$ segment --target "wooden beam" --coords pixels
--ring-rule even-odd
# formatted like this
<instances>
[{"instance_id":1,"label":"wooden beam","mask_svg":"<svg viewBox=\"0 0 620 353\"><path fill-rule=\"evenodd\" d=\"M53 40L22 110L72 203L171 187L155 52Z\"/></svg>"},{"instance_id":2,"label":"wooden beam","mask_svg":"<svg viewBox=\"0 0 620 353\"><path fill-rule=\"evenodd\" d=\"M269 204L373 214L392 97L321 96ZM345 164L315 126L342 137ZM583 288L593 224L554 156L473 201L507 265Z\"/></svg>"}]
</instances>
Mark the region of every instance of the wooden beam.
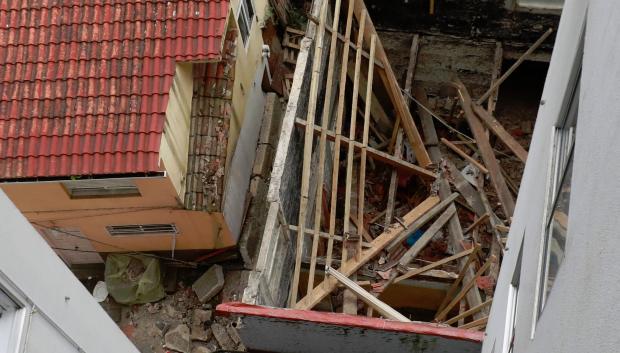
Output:
<instances>
[{"instance_id":1,"label":"wooden beam","mask_svg":"<svg viewBox=\"0 0 620 353\"><path fill-rule=\"evenodd\" d=\"M385 231L371 242L372 247L364 251L356 258L352 258L345 261L338 271L342 273L346 276L350 276L365 264L380 253L387 245L391 243L400 235L409 231L414 222L439 203L439 197L431 196L417 206L403 217L403 221L407 228L399 224L396 224ZM311 294L306 296L295 305L295 309L310 310L335 289L338 281L331 277L327 277L322 283L316 286Z\"/></svg>"},{"instance_id":2,"label":"wooden beam","mask_svg":"<svg viewBox=\"0 0 620 353\"><path fill-rule=\"evenodd\" d=\"M502 142L505 145L523 162L525 163L527 159L528 153L514 137L508 133L502 125L486 110L479 105L473 104L473 109L476 114L482 121Z\"/></svg>"},{"instance_id":3,"label":"wooden beam","mask_svg":"<svg viewBox=\"0 0 620 353\"><path fill-rule=\"evenodd\" d=\"M337 203L337 193L339 181L340 151L342 135L341 136L344 110L346 87L346 80L349 52L350 36L352 27L353 17L354 0L349 0L343 50L339 85L338 102L336 116L336 121L334 141L334 152L332 168L332 179L330 204L329 233L330 237L328 241L326 256L326 266L331 266L333 250L333 242L332 238L335 234Z\"/></svg>"},{"instance_id":4,"label":"wooden beam","mask_svg":"<svg viewBox=\"0 0 620 353\"><path fill-rule=\"evenodd\" d=\"M460 284L465 278L467 273L470 269L470 265L475 261L478 253L479 247L477 246L464 263L464 265L462 266L457 278L452 284L446 293L446 295L442 302L439 306L437 312L442 311L449 302L456 292ZM478 305L483 302L480 299L480 303L474 305ZM472 277L476 274L472 272Z\"/></svg>"},{"instance_id":5,"label":"wooden beam","mask_svg":"<svg viewBox=\"0 0 620 353\"><path fill-rule=\"evenodd\" d=\"M388 191L388 198L386 208L384 226L388 227L392 222L394 212L395 204L396 193L398 184L398 172L396 169L392 171L390 179L390 183ZM401 150L402 150L403 131L399 127L395 146L394 153L394 157L400 159L402 154Z\"/></svg>"},{"instance_id":6,"label":"wooden beam","mask_svg":"<svg viewBox=\"0 0 620 353\"><path fill-rule=\"evenodd\" d=\"M485 263L476 273L473 278L469 280L467 284L465 284L461 290L451 302L439 313L435 316L435 321L443 321L447 315L452 309L455 305L461 301L470 289L471 290L476 284L476 279L482 275L489 267L491 264L491 257Z\"/></svg>"},{"instance_id":7,"label":"wooden beam","mask_svg":"<svg viewBox=\"0 0 620 353\"><path fill-rule=\"evenodd\" d=\"M488 317L484 317L479 319L478 319L471 322L458 327L458 328L463 329L469 329L478 328L486 325L488 321Z\"/></svg>"},{"instance_id":8,"label":"wooden beam","mask_svg":"<svg viewBox=\"0 0 620 353\"><path fill-rule=\"evenodd\" d=\"M445 145L451 150L469 162L482 172L482 173L487 174L489 173L488 169L483 165L470 156L459 148L451 143L451 142L444 138L441 138L441 142Z\"/></svg>"},{"instance_id":9,"label":"wooden beam","mask_svg":"<svg viewBox=\"0 0 620 353\"><path fill-rule=\"evenodd\" d=\"M366 23L367 12L365 10L359 19L359 28L357 42L357 47L353 85L352 97L350 113L350 122L349 141L355 141L358 100L359 96L359 79L361 67L362 53L362 49L364 37L364 30ZM349 219L345 216L351 214L351 203L353 180L353 168L354 148L353 144L349 144L347 158L346 171L344 217L343 233L346 240L350 232L350 224ZM354 295L350 292L345 290L343 297L343 312L349 314L357 314L357 307ZM342 247L342 258L343 263L347 260L356 256L356 247L352 247L345 241Z\"/></svg>"},{"instance_id":10,"label":"wooden beam","mask_svg":"<svg viewBox=\"0 0 620 353\"><path fill-rule=\"evenodd\" d=\"M387 131L391 128L392 120L385 111L381 104L380 100L379 100L371 89L371 115L373 119L378 125L382 130ZM368 87L368 82L364 76L359 76L358 78L360 87ZM361 100L365 103L367 102L368 92L361 89L360 96ZM350 67L347 73L349 78L354 82L354 69Z\"/></svg>"},{"instance_id":11,"label":"wooden beam","mask_svg":"<svg viewBox=\"0 0 620 353\"><path fill-rule=\"evenodd\" d=\"M365 232L364 225L365 188L366 180L366 172L367 152L369 135L370 123L371 100L367 100L365 104L364 120L360 161L360 166L358 182L358 195L357 218L359 225L357 229L359 236L357 253L361 253L362 234ZM367 77L366 96L370 96L372 93L372 88L374 72L374 57L376 49L376 44L377 36L373 34L371 38L370 61Z\"/></svg>"},{"instance_id":12,"label":"wooden beam","mask_svg":"<svg viewBox=\"0 0 620 353\"><path fill-rule=\"evenodd\" d=\"M526 60L529 55L533 52L550 36L554 29L550 28L519 58L505 73L480 97L476 103L479 105L483 104L491 95L494 91L498 89L501 84Z\"/></svg>"},{"instance_id":13,"label":"wooden beam","mask_svg":"<svg viewBox=\"0 0 620 353\"><path fill-rule=\"evenodd\" d=\"M483 303L472 308L442 323L449 325L458 321L463 318L465 318L475 313L492 304L493 298L489 299Z\"/></svg>"},{"instance_id":14,"label":"wooden beam","mask_svg":"<svg viewBox=\"0 0 620 353\"><path fill-rule=\"evenodd\" d=\"M468 234L469 232L477 227L487 220L489 219L489 213L485 213L482 217L478 217L478 219L471 224L468 228L464 230L464 234Z\"/></svg>"},{"instance_id":15,"label":"wooden beam","mask_svg":"<svg viewBox=\"0 0 620 353\"><path fill-rule=\"evenodd\" d=\"M463 182L464 178L456 168L452 168L448 157L443 157L438 146L439 140L435 128L433 119L429 112L418 106L418 110L425 137L425 142L428 147L433 162L440 166L444 160L448 166L450 173L454 173L455 184L460 186L459 190L470 192L467 187L467 184ZM450 220L447 225L449 248L454 252L459 252L463 250L463 242L464 238L459 218L457 212ZM452 192L448 181L445 177L439 180L439 196L443 199L447 199ZM461 259L459 263L462 275L468 279L474 277L474 272L465 260ZM472 291L467 295L467 299L470 305L479 305L482 301L479 291ZM428 101L426 93L422 88L418 87L413 94L424 106L428 106ZM463 194L466 199L477 212L475 199L468 194Z\"/></svg>"},{"instance_id":16,"label":"wooden beam","mask_svg":"<svg viewBox=\"0 0 620 353\"><path fill-rule=\"evenodd\" d=\"M447 198L446 198L414 222L411 227L412 231L406 234L403 234L396 239L392 244L387 247L387 251L391 251L399 245L403 241L412 233L419 229L447 207L458 197L458 193L453 193Z\"/></svg>"},{"instance_id":17,"label":"wooden beam","mask_svg":"<svg viewBox=\"0 0 620 353\"><path fill-rule=\"evenodd\" d=\"M380 40L377 43L377 59L384 63L385 69L379 71L379 75L384 84L391 99L398 116L401 118L401 124L416 156L417 161L420 166L425 167L430 165L431 161L426 149L409 110L405 102L403 94L400 89L397 78L396 78ZM364 1L356 1L354 11L355 17L359 20L363 12L367 11ZM377 35L374 25L370 19L365 29L369 35L373 34Z\"/></svg>"},{"instance_id":18,"label":"wooden beam","mask_svg":"<svg viewBox=\"0 0 620 353\"><path fill-rule=\"evenodd\" d=\"M432 263L423 267L407 271L407 272L400 276L395 279L394 283L397 283L415 276L426 272L453 261L469 255L473 252L478 250L474 247L463 251L457 254L453 255Z\"/></svg>"},{"instance_id":19,"label":"wooden beam","mask_svg":"<svg viewBox=\"0 0 620 353\"><path fill-rule=\"evenodd\" d=\"M494 59L494 64L493 68L491 81L491 85L495 84L501 74L503 59L503 49L501 41L496 41L496 47ZM487 110L491 115L494 114L496 105L498 99L499 87L492 92L490 97L487 103Z\"/></svg>"},{"instance_id":20,"label":"wooden beam","mask_svg":"<svg viewBox=\"0 0 620 353\"><path fill-rule=\"evenodd\" d=\"M313 145L313 133L312 129L307 129L305 133L303 159L299 214L298 223L300 230L297 235L296 253L294 270L289 297L289 306L293 306L297 300L302 257L304 235L304 229L306 221L307 207L308 203L312 153ZM306 120L308 127L313 127L315 118L319 86L319 79L321 72L321 61L323 46L325 21L327 10L327 1L322 3L320 13L320 23L315 34L315 50L314 54L310 90L310 95Z\"/></svg>"},{"instance_id":21,"label":"wooden beam","mask_svg":"<svg viewBox=\"0 0 620 353\"><path fill-rule=\"evenodd\" d=\"M443 227L456 212L456 207L452 203L435 221L411 247L407 251L401 258L399 262L400 266L405 266L409 264L430 241L436 233L440 231Z\"/></svg>"},{"instance_id":22,"label":"wooden beam","mask_svg":"<svg viewBox=\"0 0 620 353\"><path fill-rule=\"evenodd\" d=\"M472 102L469 93L463 83L458 78L453 84L458 90L465 117L476 140L477 145L485 165L489 171L489 175L493 185L497 193L506 217L510 217L514 214L515 203L511 193L502 174L498 161L495 157L494 152L484 131L484 129L480 121L476 116L472 108Z\"/></svg>"},{"instance_id":23,"label":"wooden beam","mask_svg":"<svg viewBox=\"0 0 620 353\"><path fill-rule=\"evenodd\" d=\"M322 238L326 239L330 239L330 235L329 233L323 232L319 232L319 236ZM343 236L334 235L332 237L331 235L331 239L338 241L343 241ZM305 235L314 235L314 230L309 229L305 229ZM299 228L298 227L293 225L289 225L288 228L292 231L298 232L297 231ZM362 246L367 248L371 247L370 243L368 242L364 242L363 241Z\"/></svg>"},{"instance_id":24,"label":"wooden beam","mask_svg":"<svg viewBox=\"0 0 620 353\"><path fill-rule=\"evenodd\" d=\"M436 179L437 175L434 173L418 166L395 157L385 152L375 149L371 147L367 147L368 156L376 160L387 164L404 172L413 173L425 179ZM351 144L350 139L340 135L337 135L330 131L327 131L327 139L334 141L339 138L341 148L342 147L347 147ZM296 125L301 128L305 128L307 126L307 122L300 119L296 119ZM355 150L361 150L362 145L358 142L353 142L352 144ZM312 126L316 134L320 134L321 128L317 126ZM334 147L336 152L338 150Z\"/></svg>"},{"instance_id":25,"label":"wooden beam","mask_svg":"<svg viewBox=\"0 0 620 353\"><path fill-rule=\"evenodd\" d=\"M411 322L411 321L394 309L374 296L359 285L338 271L330 267L327 268L327 273L335 278L347 288L356 294L356 296L383 316L388 319L404 322Z\"/></svg>"},{"instance_id":26,"label":"wooden beam","mask_svg":"<svg viewBox=\"0 0 620 353\"><path fill-rule=\"evenodd\" d=\"M321 131L318 148L319 156L317 176L316 175L317 183L315 202L314 227L314 233L311 250L311 256L307 287L308 294L314 286L314 282L316 266L316 260L319 242L319 235L323 210L323 183L325 171L326 147L326 131L329 126L329 118L331 110L332 86L334 75L334 69L336 61L336 32L332 32L329 55L325 93L321 123ZM341 0L336 0L332 28L338 28L340 14Z\"/></svg>"},{"instance_id":27,"label":"wooden beam","mask_svg":"<svg viewBox=\"0 0 620 353\"><path fill-rule=\"evenodd\" d=\"M344 43L349 45L350 49L357 50L357 46L353 43L348 40L345 40L345 36L337 32L337 36L338 40ZM315 17L309 14L307 16L308 19L316 24L318 24L319 20ZM382 69L384 69L384 67L383 63L375 58L375 62L374 65ZM369 60L370 56L369 52L362 50L362 55L365 59ZM331 27L327 25L325 29L328 33L333 33L333 27Z\"/></svg>"}]
</instances>

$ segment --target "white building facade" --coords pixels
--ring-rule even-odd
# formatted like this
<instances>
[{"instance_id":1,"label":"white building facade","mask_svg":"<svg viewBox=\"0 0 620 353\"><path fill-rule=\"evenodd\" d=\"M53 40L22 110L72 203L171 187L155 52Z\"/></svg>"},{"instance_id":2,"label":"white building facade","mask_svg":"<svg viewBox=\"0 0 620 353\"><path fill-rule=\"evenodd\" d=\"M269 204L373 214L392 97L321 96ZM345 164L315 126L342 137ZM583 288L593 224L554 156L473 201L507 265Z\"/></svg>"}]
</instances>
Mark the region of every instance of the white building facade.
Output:
<instances>
[{"instance_id":1,"label":"white building facade","mask_svg":"<svg viewBox=\"0 0 620 353\"><path fill-rule=\"evenodd\" d=\"M536 352L545 353L620 352L620 338L614 324L620 313L620 157L620 2L616 0L566 0L517 203L483 347L483 353Z\"/></svg>"},{"instance_id":2,"label":"white building facade","mask_svg":"<svg viewBox=\"0 0 620 353\"><path fill-rule=\"evenodd\" d=\"M99 352L138 353L135 347L50 247L17 209L4 193L0 190L0 353L51 353L80 352L95 353Z\"/></svg>"}]
</instances>

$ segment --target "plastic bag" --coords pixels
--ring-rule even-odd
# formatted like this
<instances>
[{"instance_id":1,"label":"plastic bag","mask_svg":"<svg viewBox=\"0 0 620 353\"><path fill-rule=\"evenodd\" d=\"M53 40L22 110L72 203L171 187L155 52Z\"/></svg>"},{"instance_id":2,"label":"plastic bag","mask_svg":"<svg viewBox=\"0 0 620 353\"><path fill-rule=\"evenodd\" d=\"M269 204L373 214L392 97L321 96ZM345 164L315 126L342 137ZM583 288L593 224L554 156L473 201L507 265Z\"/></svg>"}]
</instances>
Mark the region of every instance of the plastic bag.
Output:
<instances>
[{"instance_id":1,"label":"plastic bag","mask_svg":"<svg viewBox=\"0 0 620 353\"><path fill-rule=\"evenodd\" d=\"M162 280L159 261L154 258L142 255L112 254L107 256L105 268L105 280L109 294L119 303L131 305L158 301L165 296Z\"/></svg>"}]
</instances>

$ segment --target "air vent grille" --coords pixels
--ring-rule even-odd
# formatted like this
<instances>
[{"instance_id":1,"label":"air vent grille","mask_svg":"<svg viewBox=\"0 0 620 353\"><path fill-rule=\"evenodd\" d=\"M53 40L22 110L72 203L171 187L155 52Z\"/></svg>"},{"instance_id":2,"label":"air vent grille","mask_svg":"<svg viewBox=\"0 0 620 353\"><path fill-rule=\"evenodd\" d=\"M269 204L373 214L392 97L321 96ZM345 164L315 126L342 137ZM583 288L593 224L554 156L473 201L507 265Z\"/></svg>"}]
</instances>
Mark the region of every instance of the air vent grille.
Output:
<instances>
[{"instance_id":1,"label":"air vent grille","mask_svg":"<svg viewBox=\"0 0 620 353\"><path fill-rule=\"evenodd\" d=\"M174 224L138 224L134 225L118 225L106 226L108 233L112 236L119 236L142 235L153 235L174 234L178 234L178 230Z\"/></svg>"}]
</instances>

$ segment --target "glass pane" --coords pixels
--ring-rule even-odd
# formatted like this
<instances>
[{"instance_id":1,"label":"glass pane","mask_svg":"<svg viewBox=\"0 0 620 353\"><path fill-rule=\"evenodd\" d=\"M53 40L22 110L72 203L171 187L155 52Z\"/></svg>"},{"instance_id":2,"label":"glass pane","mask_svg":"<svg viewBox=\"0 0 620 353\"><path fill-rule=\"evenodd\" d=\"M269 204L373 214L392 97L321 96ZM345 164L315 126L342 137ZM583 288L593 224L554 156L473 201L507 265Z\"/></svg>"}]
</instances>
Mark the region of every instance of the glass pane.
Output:
<instances>
[{"instance_id":1,"label":"glass pane","mask_svg":"<svg viewBox=\"0 0 620 353\"><path fill-rule=\"evenodd\" d=\"M547 252L546 290L545 297L547 297L557 275L561 263L564 257L568 222L572 173L573 158L572 153L566 166L564 173L552 212L548 227Z\"/></svg>"},{"instance_id":2,"label":"glass pane","mask_svg":"<svg viewBox=\"0 0 620 353\"><path fill-rule=\"evenodd\" d=\"M252 2L251 0L244 0L247 9L248 15L249 21L250 21L249 26L250 28L252 23L254 15L254 11L253 7Z\"/></svg>"},{"instance_id":3,"label":"glass pane","mask_svg":"<svg viewBox=\"0 0 620 353\"><path fill-rule=\"evenodd\" d=\"M244 44L247 43L247 40L249 36L249 28L246 17L244 13L243 6L241 8L241 12L238 18L238 23L241 36Z\"/></svg>"}]
</instances>

